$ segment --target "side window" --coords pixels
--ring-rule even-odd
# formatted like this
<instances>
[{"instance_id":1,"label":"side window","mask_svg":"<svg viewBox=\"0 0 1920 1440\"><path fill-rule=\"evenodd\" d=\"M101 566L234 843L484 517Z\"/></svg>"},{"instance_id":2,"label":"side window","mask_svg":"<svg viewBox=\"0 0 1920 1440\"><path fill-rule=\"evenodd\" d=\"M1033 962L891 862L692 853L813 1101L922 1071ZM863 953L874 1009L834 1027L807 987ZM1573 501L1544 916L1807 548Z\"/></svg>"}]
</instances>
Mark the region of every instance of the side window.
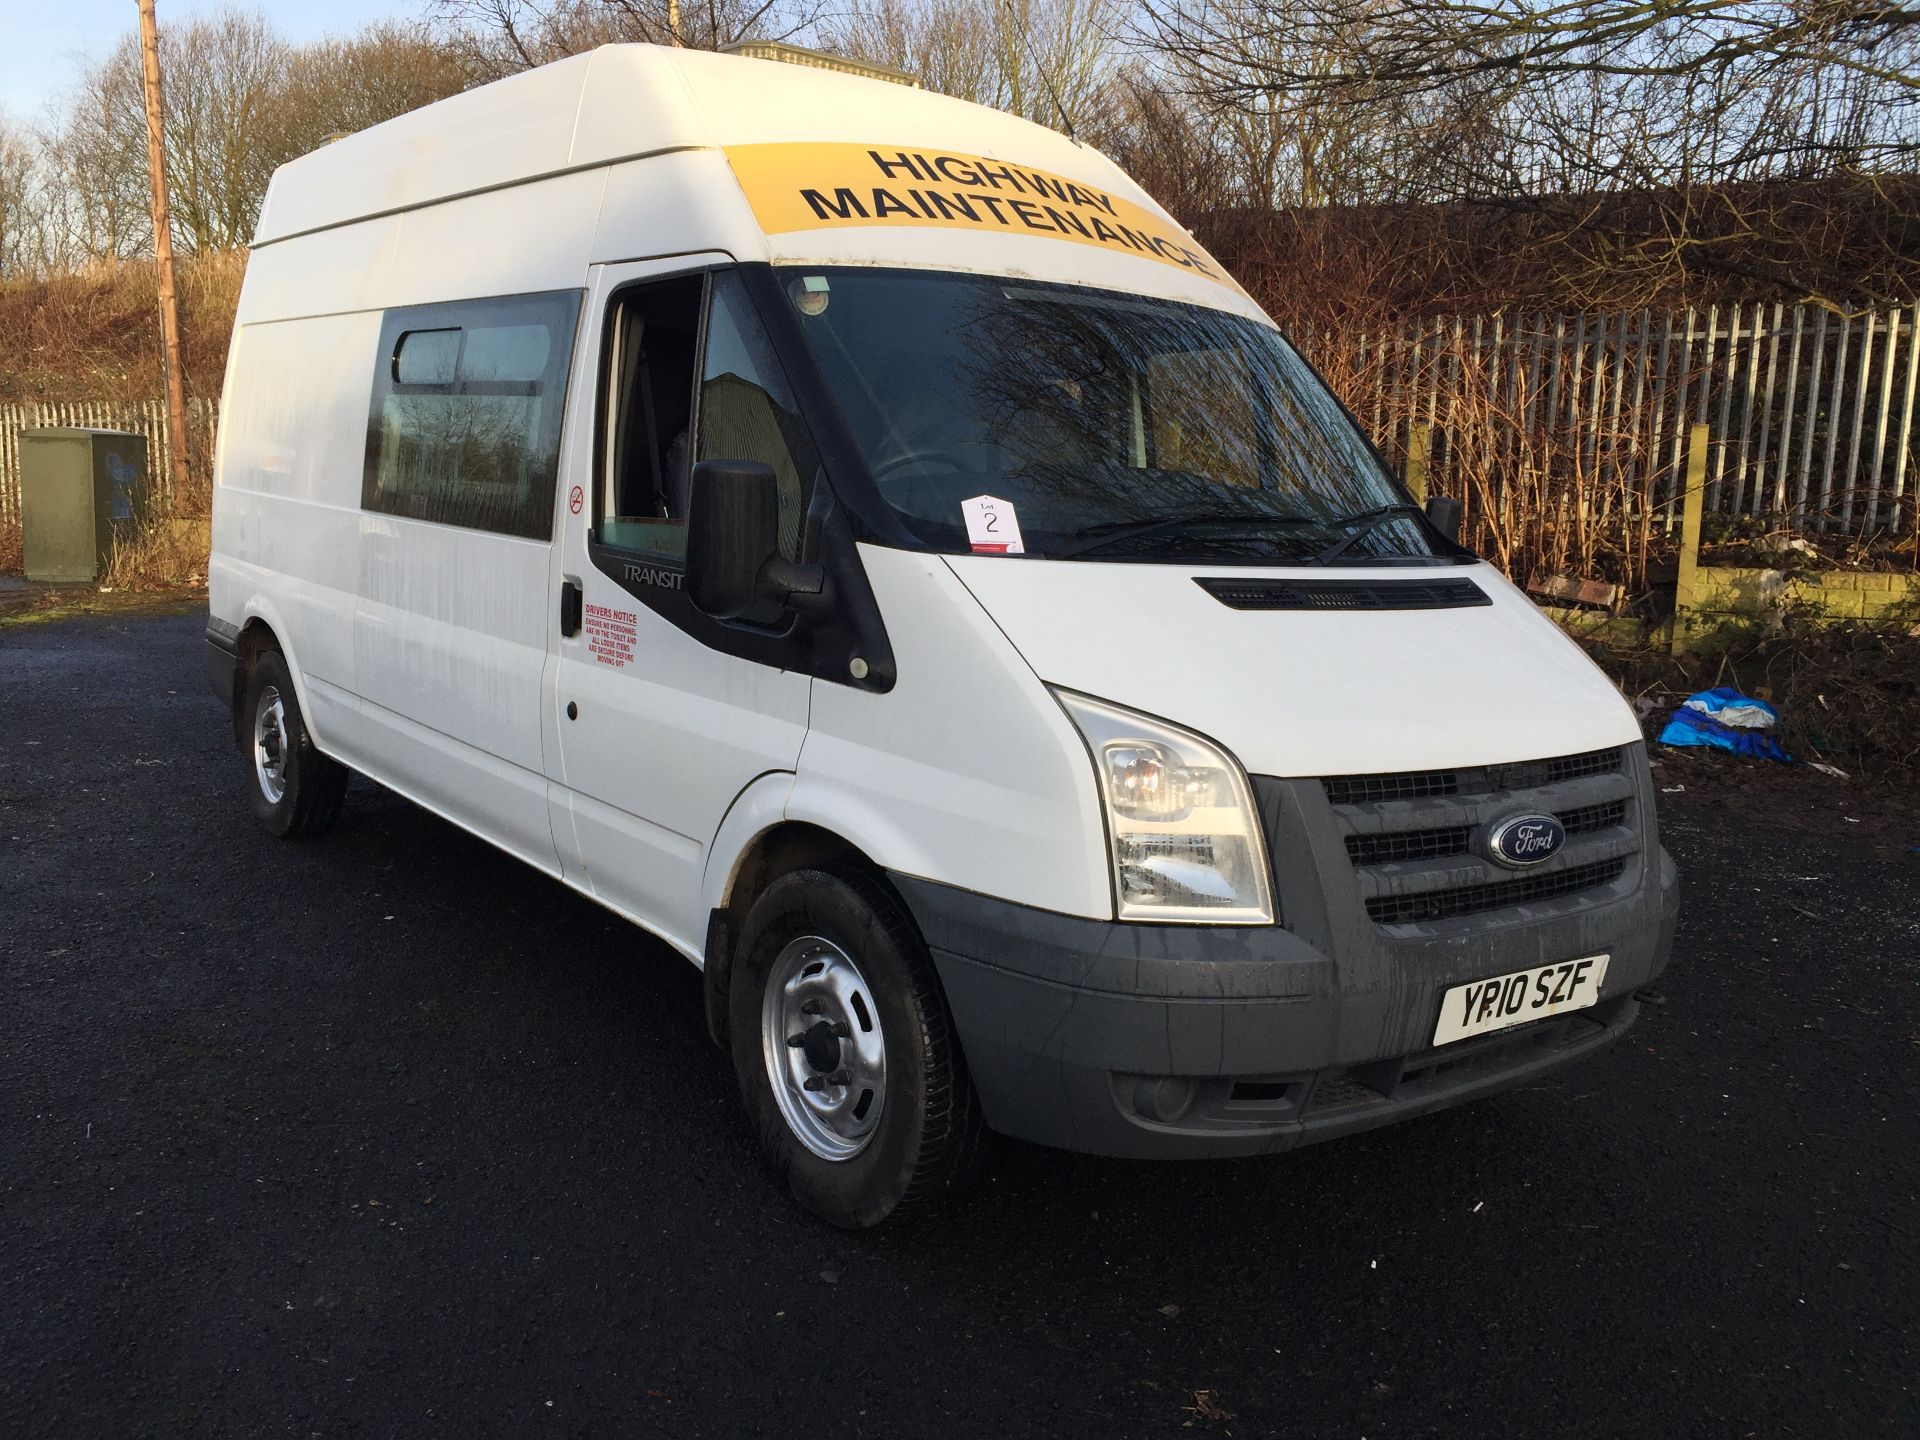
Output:
<instances>
[{"instance_id":1,"label":"side window","mask_svg":"<svg viewBox=\"0 0 1920 1440\"><path fill-rule=\"evenodd\" d=\"M738 275L721 271L714 279L704 358L695 459L753 460L769 465L778 481L781 553L790 560L799 557L806 506L816 462L796 405Z\"/></svg>"},{"instance_id":2,"label":"side window","mask_svg":"<svg viewBox=\"0 0 1920 1440\"><path fill-rule=\"evenodd\" d=\"M550 538L567 379L580 296L570 291L397 309L385 313L372 396L362 494L363 508L423 520L533 538Z\"/></svg>"},{"instance_id":3,"label":"side window","mask_svg":"<svg viewBox=\"0 0 1920 1440\"><path fill-rule=\"evenodd\" d=\"M595 539L605 546L682 560L692 465L706 459L754 460L770 465L779 483L781 552L797 559L815 457L782 373L738 274L726 271L650 282L621 292L610 320L607 377L608 421ZM708 308L703 338L700 323L703 303Z\"/></svg>"},{"instance_id":4,"label":"side window","mask_svg":"<svg viewBox=\"0 0 1920 1440\"><path fill-rule=\"evenodd\" d=\"M700 273L643 284L620 292L609 320L603 470L595 511L595 539L605 546L679 559L685 557L685 525L692 456L692 429L700 319L707 277Z\"/></svg>"}]
</instances>

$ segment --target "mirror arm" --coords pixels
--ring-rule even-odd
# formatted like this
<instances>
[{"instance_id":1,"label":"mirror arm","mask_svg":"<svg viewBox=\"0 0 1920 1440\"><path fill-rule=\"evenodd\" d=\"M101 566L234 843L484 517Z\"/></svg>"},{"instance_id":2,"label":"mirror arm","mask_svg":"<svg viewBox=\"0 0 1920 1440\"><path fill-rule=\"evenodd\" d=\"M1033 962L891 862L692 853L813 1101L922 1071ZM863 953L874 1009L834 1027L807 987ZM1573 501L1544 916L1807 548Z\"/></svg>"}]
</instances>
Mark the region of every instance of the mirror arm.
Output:
<instances>
[{"instance_id":1,"label":"mirror arm","mask_svg":"<svg viewBox=\"0 0 1920 1440\"><path fill-rule=\"evenodd\" d=\"M801 564L777 555L768 559L762 566L760 572L760 585L764 594L773 599L782 600L795 595L819 595L824 591L826 577L824 567L816 564Z\"/></svg>"},{"instance_id":2,"label":"mirror arm","mask_svg":"<svg viewBox=\"0 0 1920 1440\"><path fill-rule=\"evenodd\" d=\"M1429 523L1451 542L1458 545L1463 515L1463 506L1461 500L1433 493L1427 498L1424 509Z\"/></svg>"},{"instance_id":3,"label":"mirror arm","mask_svg":"<svg viewBox=\"0 0 1920 1440\"><path fill-rule=\"evenodd\" d=\"M766 598L788 606L803 616L817 615L831 607L825 567L818 564L802 564L777 555L765 561L759 573L759 589Z\"/></svg>"}]
</instances>

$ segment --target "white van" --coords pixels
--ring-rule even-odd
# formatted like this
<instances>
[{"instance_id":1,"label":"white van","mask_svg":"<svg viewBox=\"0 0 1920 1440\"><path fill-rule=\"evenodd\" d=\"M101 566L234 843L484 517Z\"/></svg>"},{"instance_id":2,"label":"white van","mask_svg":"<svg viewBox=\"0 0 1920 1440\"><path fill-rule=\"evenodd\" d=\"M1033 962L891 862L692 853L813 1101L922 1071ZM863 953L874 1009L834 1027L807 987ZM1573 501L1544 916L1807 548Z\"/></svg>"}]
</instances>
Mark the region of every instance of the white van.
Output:
<instances>
[{"instance_id":1,"label":"white van","mask_svg":"<svg viewBox=\"0 0 1920 1440\"><path fill-rule=\"evenodd\" d=\"M1610 683L1517 590L1414 504L1309 366L1195 240L1100 153L1007 115L900 86L760 59L618 45L485 87L330 145L281 169L266 198L240 301L222 410L210 582L209 671L245 755L255 814L275 835L310 835L335 821L349 769L387 786L632 920L701 968L710 1016L772 1163L802 1203L839 1225L869 1225L956 1184L983 1128L1106 1156L1211 1157L1281 1151L1525 1083L1617 1040L1669 952L1676 899L1636 719Z\"/></svg>"}]
</instances>

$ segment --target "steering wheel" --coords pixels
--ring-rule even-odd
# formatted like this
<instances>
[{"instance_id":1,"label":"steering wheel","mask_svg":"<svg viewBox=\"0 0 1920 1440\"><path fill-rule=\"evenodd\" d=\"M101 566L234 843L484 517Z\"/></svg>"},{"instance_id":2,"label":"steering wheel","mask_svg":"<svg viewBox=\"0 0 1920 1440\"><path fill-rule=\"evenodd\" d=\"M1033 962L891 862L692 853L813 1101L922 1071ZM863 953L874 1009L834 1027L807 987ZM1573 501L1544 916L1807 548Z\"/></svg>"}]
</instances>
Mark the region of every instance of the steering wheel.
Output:
<instances>
[{"instance_id":1,"label":"steering wheel","mask_svg":"<svg viewBox=\"0 0 1920 1440\"><path fill-rule=\"evenodd\" d=\"M885 483L886 478L907 467L931 464L943 466L956 474L970 468L958 451L937 447L926 447L896 453L871 463L871 474L876 484Z\"/></svg>"}]
</instances>

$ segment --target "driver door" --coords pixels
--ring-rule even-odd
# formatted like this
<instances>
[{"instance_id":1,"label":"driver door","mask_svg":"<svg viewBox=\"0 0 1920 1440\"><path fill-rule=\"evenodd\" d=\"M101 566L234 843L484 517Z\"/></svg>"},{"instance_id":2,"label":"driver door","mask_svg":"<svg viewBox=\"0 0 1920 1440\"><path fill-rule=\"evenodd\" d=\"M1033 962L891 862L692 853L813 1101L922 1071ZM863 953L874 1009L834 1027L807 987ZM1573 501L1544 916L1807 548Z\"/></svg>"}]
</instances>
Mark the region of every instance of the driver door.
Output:
<instances>
[{"instance_id":1,"label":"driver door","mask_svg":"<svg viewBox=\"0 0 1920 1440\"><path fill-rule=\"evenodd\" d=\"M794 422L783 379L726 257L715 255L597 267L590 286L586 320L594 401L592 423L577 434L555 579L560 618L551 747L555 831L572 853L568 867L600 898L697 957L706 933L699 893L709 845L735 796L761 774L794 771L806 727L811 680L805 675L723 652L692 633L684 586L686 505L692 463L707 458L764 460L782 479L783 535L804 511L799 473L786 438Z\"/></svg>"}]
</instances>

